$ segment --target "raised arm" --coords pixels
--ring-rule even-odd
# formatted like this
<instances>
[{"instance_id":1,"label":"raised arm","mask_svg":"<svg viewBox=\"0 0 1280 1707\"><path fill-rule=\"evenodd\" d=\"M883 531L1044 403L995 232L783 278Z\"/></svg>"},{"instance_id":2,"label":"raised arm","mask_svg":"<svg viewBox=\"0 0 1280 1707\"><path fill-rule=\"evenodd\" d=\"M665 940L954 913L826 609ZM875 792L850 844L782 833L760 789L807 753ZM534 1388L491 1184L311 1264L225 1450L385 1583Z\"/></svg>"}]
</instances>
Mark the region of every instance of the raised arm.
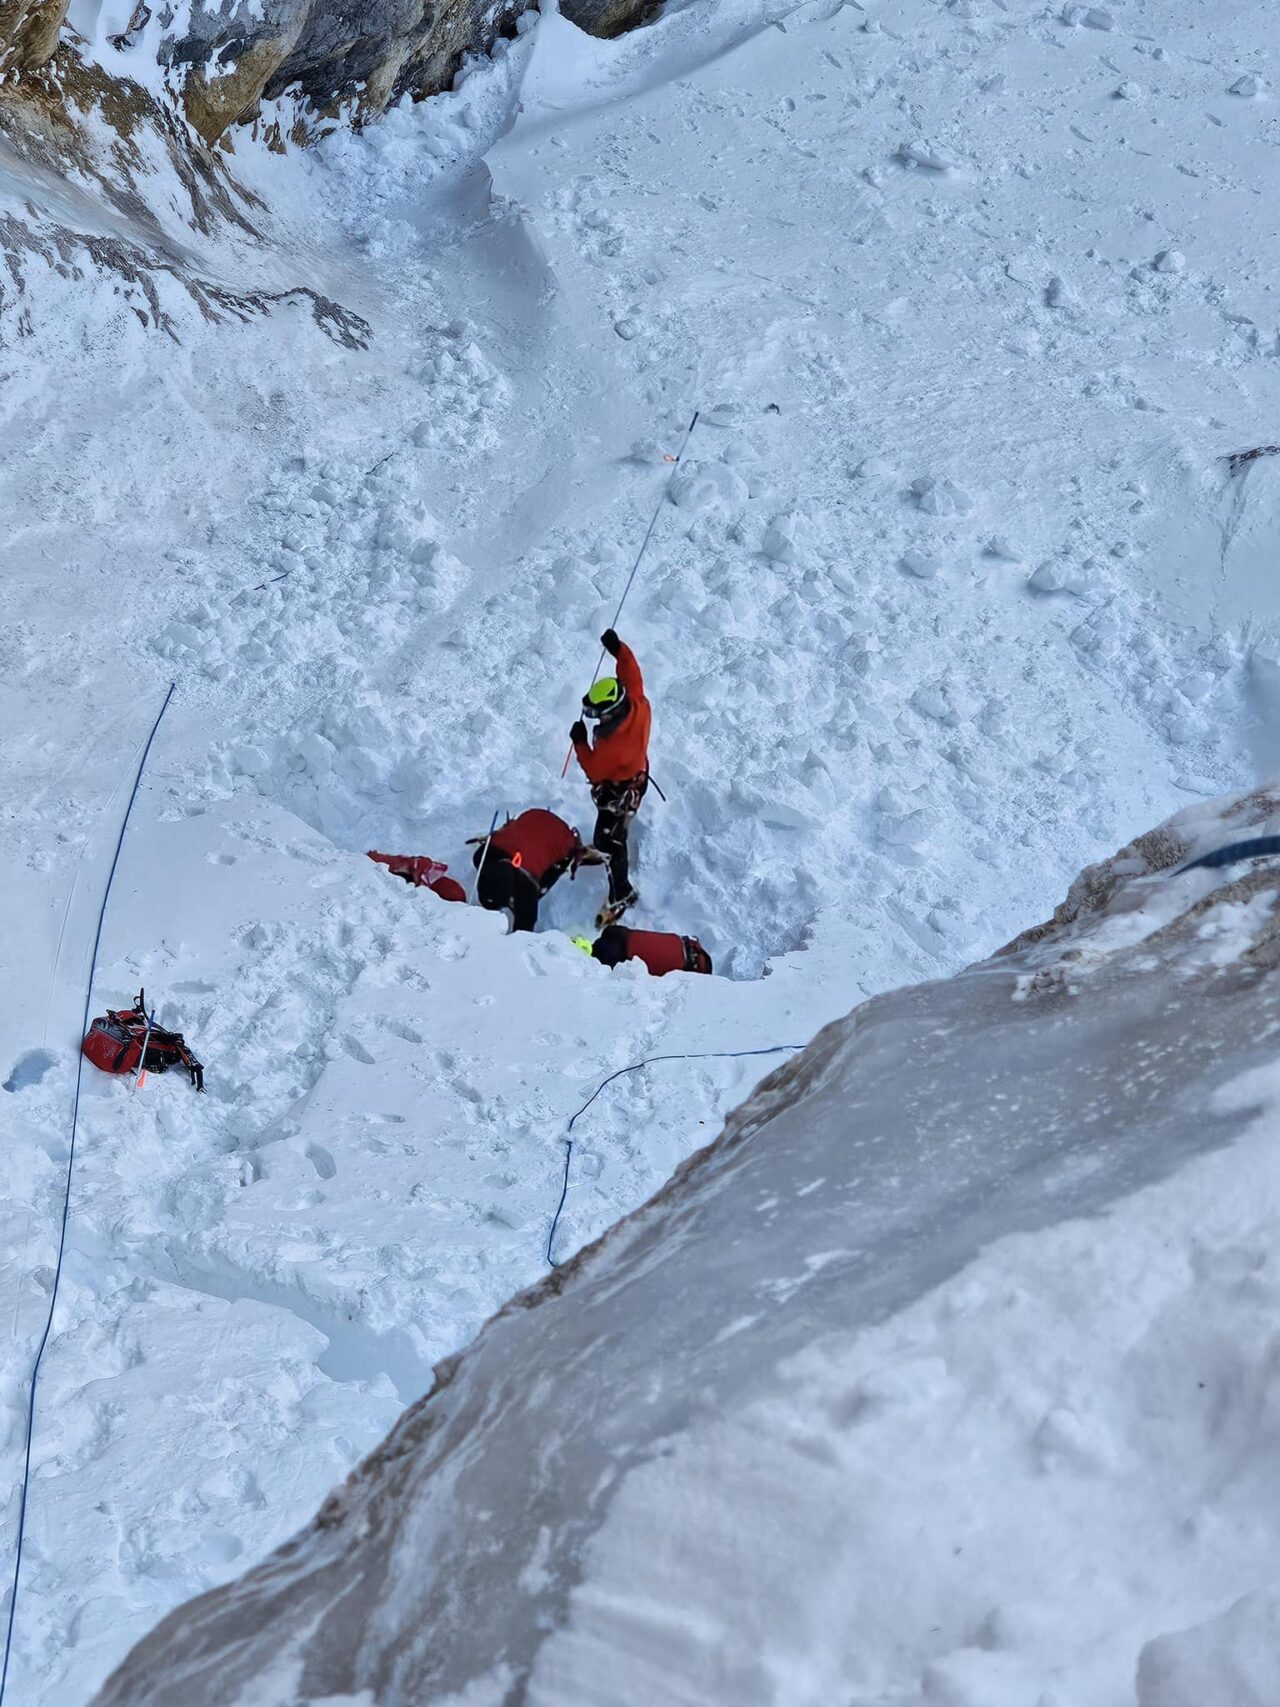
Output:
<instances>
[{"instance_id":1,"label":"raised arm","mask_svg":"<svg viewBox=\"0 0 1280 1707\"><path fill-rule=\"evenodd\" d=\"M607 629L601 638L602 645L616 660L618 681L629 697L633 699L644 698L644 687L642 673L635 655L629 646L622 642L613 629Z\"/></svg>"}]
</instances>

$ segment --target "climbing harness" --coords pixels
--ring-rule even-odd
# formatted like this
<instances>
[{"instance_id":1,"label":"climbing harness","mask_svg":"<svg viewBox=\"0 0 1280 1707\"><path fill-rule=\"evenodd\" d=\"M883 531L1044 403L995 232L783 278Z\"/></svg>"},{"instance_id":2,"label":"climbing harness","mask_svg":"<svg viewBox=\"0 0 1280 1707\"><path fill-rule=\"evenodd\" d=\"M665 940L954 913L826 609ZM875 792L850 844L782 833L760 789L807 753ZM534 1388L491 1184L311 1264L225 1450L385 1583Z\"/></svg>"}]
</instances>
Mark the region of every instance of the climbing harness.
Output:
<instances>
[{"instance_id":1,"label":"climbing harness","mask_svg":"<svg viewBox=\"0 0 1280 1707\"><path fill-rule=\"evenodd\" d=\"M32 1367L28 1396L24 1453L13 1570L3 1660L0 1670L0 1707L4 1700L11 1654L23 1552L30 1483L38 1378L56 1310L67 1236L84 1059L83 1052L78 1058L60 1229L47 1315ZM128 824L154 738L177 687L171 683L142 751L129 799L124 813L102 897L91 955L83 1009L82 1034L89 1030L92 989L108 903Z\"/></svg>"},{"instance_id":2,"label":"climbing harness","mask_svg":"<svg viewBox=\"0 0 1280 1707\"><path fill-rule=\"evenodd\" d=\"M644 557L658 519L667 499L679 465L699 417L699 411L695 410L676 454L668 459L671 464L671 471L654 511L609 627L616 629L623 609ZM602 648L592 676L592 687L598 680L606 652ZM567 775L573 749L570 742L561 772L562 777Z\"/></svg>"},{"instance_id":3,"label":"climbing harness","mask_svg":"<svg viewBox=\"0 0 1280 1707\"><path fill-rule=\"evenodd\" d=\"M560 1266L553 1255L553 1246L559 1222L567 1197L574 1140L571 1135L576 1122L586 1112L607 1086L619 1078L653 1064L675 1061L748 1058L802 1050L806 1044L785 1044L750 1050L685 1053L654 1056L618 1069L603 1080L569 1119L566 1130L564 1170L561 1195L551 1222L546 1245L546 1260L552 1268Z\"/></svg>"}]
</instances>

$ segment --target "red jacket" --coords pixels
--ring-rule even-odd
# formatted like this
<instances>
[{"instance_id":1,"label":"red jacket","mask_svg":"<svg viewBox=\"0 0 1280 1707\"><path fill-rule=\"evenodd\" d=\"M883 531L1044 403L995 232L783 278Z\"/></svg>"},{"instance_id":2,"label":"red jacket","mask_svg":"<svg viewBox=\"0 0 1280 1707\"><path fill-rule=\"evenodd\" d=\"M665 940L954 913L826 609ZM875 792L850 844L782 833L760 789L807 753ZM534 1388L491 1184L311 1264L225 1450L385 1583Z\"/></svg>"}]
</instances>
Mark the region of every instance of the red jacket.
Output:
<instances>
[{"instance_id":1,"label":"red jacket","mask_svg":"<svg viewBox=\"0 0 1280 1707\"><path fill-rule=\"evenodd\" d=\"M370 850L368 857L376 862L387 866L391 873L416 886L424 886L445 900L453 902L466 902L466 894L461 884L447 875L447 866L426 856L391 855Z\"/></svg>"},{"instance_id":2,"label":"red jacket","mask_svg":"<svg viewBox=\"0 0 1280 1707\"><path fill-rule=\"evenodd\" d=\"M554 813L544 809L529 809L497 830L491 838L490 847L516 861L540 883L553 867L571 858L581 845L578 833Z\"/></svg>"},{"instance_id":3,"label":"red jacket","mask_svg":"<svg viewBox=\"0 0 1280 1707\"><path fill-rule=\"evenodd\" d=\"M598 734L594 748L586 742L575 742L574 747L579 764L591 783L625 782L646 772L648 767L648 749L651 727L651 706L645 695L642 674L633 651L624 643L620 647L616 662L617 678L627 696L629 707L621 721L606 733Z\"/></svg>"},{"instance_id":4,"label":"red jacket","mask_svg":"<svg viewBox=\"0 0 1280 1707\"><path fill-rule=\"evenodd\" d=\"M672 972L685 970L686 952L683 936L672 933L652 932L627 929L627 959L641 961L652 976L662 976Z\"/></svg>"}]
</instances>

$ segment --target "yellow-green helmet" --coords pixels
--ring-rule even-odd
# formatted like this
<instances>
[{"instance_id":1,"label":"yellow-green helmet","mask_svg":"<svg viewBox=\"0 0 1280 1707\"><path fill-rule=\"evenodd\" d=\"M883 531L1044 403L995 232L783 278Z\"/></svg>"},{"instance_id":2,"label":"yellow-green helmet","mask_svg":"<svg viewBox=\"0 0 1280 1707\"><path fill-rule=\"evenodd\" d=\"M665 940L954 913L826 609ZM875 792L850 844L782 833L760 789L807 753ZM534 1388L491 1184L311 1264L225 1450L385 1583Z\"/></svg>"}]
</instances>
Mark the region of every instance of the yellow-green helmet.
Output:
<instances>
[{"instance_id":1,"label":"yellow-green helmet","mask_svg":"<svg viewBox=\"0 0 1280 1707\"><path fill-rule=\"evenodd\" d=\"M626 707L627 693L615 677L607 677L596 681L583 697L582 710L583 717L603 721L613 721L622 714Z\"/></svg>"},{"instance_id":2,"label":"yellow-green helmet","mask_svg":"<svg viewBox=\"0 0 1280 1707\"><path fill-rule=\"evenodd\" d=\"M589 955L593 954L593 945L591 941L587 936L577 935L571 938L573 945Z\"/></svg>"}]
</instances>

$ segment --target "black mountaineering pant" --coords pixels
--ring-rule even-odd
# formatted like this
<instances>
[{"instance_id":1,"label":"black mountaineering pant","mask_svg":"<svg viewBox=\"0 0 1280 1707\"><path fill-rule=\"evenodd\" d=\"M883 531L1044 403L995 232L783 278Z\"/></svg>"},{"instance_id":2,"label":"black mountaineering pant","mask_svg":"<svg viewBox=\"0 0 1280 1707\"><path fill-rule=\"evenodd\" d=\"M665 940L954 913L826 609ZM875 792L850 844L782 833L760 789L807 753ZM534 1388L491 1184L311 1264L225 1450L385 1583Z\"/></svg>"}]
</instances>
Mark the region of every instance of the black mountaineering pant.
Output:
<instances>
[{"instance_id":1,"label":"black mountaineering pant","mask_svg":"<svg viewBox=\"0 0 1280 1707\"><path fill-rule=\"evenodd\" d=\"M536 930L540 900L560 878L575 865L576 853L554 864L539 879L524 868L516 866L505 853L477 849L473 859L479 871L477 898L481 906L489 910L507 909L511 912L513 932Z\"/></svg>"},{"instance_id":2,"label":"black mountaineering pant","mask_svg":"<svg viewBox=\"0 0 1280 1707\"><path fill-rule=\"evenodd\" d=\"M649 776L645 773L626 781L601 783L593 786L591 792L598 813L592 844L608 859L609 871L608 895L611 903L623 899L630 891L628 833L649 784Z\"/></svg>"}]
</instances>

